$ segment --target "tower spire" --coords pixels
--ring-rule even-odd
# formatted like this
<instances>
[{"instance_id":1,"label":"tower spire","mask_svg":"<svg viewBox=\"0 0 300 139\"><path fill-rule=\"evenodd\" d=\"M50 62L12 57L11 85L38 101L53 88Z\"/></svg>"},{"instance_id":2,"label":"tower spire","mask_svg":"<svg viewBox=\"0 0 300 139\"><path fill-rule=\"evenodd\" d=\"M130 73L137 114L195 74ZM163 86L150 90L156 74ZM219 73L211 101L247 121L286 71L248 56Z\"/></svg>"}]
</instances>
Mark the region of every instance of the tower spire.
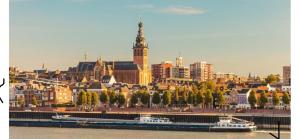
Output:
<instances>
[{"instance_id":1,"label":"tower spire","mask_svg":"<svg viewBox=\"0 0 300 139\"><path fill-rule=\"evenodd\" d=\"M85 52L84 57L85 63L87 60L87 52L86 54Z\"/></svg>"},{"instance_id":2,"label":"tower spire","mask_svg":"<svg viewBox=\"0 0 300 139\"><path fill-rule=\"evenodd\" d=\"M138 24L138 33L136 39L135 47L147 47L146 38L145 40L144 32L143 23L141 20Z\"/></svg>"}]
</instances>

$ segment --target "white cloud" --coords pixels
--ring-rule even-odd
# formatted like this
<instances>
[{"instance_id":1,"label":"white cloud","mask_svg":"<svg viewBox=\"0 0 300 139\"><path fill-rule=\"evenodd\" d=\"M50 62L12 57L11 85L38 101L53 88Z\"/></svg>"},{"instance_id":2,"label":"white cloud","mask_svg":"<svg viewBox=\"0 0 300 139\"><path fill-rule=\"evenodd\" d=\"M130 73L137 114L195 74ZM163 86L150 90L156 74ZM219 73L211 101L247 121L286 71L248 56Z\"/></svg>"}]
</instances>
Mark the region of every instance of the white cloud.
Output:
<instances>
[{"instance_id":1,"label":"white cloud","mask_svg":"<svg viewBox=\"0 0 300 139\"><path fill-rule=\"evenodd\" d=\"M127 8L136 9L153 9L154 7L154 5L150 4L143 4L139 5L128 5Z\"/></svg>"},{"instance_id":2,"label":"white cloud","mask_svg":"<svg viewBox=\"0 0 300 139\"><path fill-rule=\"evenodd\" d=\"M168 7L161 10L162 12L171 14L182 15L197 15L202 14L206 11L204 10L199 8L187 7L177 7L171 6L173 7Z\"/></svg>"}]
</instances>

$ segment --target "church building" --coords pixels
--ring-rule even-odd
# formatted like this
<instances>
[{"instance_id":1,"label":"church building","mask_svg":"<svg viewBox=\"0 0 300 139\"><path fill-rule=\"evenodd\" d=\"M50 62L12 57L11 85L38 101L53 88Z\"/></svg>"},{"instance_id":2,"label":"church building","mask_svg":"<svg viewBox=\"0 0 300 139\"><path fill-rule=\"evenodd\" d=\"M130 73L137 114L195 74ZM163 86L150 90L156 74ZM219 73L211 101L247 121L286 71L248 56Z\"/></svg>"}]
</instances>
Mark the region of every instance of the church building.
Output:
<instances>
[{"instance_id":1,"label":"church building","mask_svg":"<svg viewBox=\"0 0 300 139\"><path fill-rule=\"evenodd\" d=\"M147 85L152 82L151 70L149 69L148 62L148 53L149 49L144 34L143 22L138 22L138 32L135 43L133 45L133 61L103 61L100 59L94 62L79 62L78 66L76 67L69 68L69 74L70 78L74 81L82 81L84 78L89 81L102 81L102 78L106 75L113 75L117 82L132 84L136 84Z\"/></svg>"}]
</instances>

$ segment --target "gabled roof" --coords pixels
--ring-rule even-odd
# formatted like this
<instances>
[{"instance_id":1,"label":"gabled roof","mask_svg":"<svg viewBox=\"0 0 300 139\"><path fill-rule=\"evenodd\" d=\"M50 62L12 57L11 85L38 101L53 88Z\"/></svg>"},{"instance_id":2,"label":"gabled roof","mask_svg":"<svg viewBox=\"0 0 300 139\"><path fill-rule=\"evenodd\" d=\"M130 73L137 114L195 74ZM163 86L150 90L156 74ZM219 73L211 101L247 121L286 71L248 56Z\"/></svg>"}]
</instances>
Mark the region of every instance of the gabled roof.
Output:
<instances>
[{"instance_id":1,"label":"gabled roof","mask_svg":"<svg viewBox=\"0 0 300 139\"><path fill-rule=\"evenodd\" d=\"M112 78L115 78L111 75L106 75L102 77L102 83L109 83Z\"/></svg>"},{"instance_id":2,"label":"gabled roof","mask_svg":"<svg viewBox=\"0 0 300 139\"><path fill-rule=\"evenodd\" d=\"M96 64L96 62L79 62L78 67L78 72L93 71L94 68Z\"/></svg>"},{"instance_id":3,"label":"gabled roof","mask_svg":"<svg viewBox=\"0 0 300 139\"><path fill-rule=\"evenodd\" d=\"M268 84L258 83L252 83L254 84L249 84L249 88L257 88L261 86L266 86Z\"/></svg>"},{"instance_id":4,"label":"gabled roof","mask_svg":"<svg viewBox=\"0 0 300 139\"><path fill-rule=\"evenodd\" d=\"M104 63L107 65L114 65L114 70L138 70L139 68L139 66L138 65L133 63L133 61L108 61Z\"/></svg>"},{"instance_id":5,"label":"gabled roof","mask_svg":"<svg viewBox=\"0 0 300 139\"><path fill-rule=\"evenodd\" d=\"M99 82L94 82L90 84L88 88L89 89L106 89L106 87L104 86L105 85Z\"/></svg>"},{"instance_id":6,"label":"gabled roof","mask_svg":"<svg viewBox=\"0 0 300 139\"><path fill-rule=\"evenodd\" d=\"M106 75L102 77L102 80L109 80L113 77L110 75Z\"/></svg>"},{"instance_id":7,"label":"gabled roof","mask_svg":"<svg viewBox=\"0 0 300 139\"><path fill-rule=\"evenodd\" d=\"M246 94L252 89L243 89L237 92L240 94Z\"/></svg>"}]
</instances>

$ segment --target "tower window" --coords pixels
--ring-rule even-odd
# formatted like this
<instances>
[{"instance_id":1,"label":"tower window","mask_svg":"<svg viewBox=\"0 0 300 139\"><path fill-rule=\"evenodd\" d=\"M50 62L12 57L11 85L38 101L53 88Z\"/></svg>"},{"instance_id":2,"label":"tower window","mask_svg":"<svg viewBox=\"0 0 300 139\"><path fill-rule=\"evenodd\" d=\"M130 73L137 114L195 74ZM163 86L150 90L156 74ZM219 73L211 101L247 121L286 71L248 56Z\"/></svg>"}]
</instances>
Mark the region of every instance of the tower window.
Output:
<instances>
[{"instance_id":1,"label":"tower window","mask_svg":"<svg viewBox=\"0 0 300 139\"><path fill-rule=\"evenodd\" d=\"M140 50L140 56L143 56L143 50Z\"/></svg>"}]
</instances>

